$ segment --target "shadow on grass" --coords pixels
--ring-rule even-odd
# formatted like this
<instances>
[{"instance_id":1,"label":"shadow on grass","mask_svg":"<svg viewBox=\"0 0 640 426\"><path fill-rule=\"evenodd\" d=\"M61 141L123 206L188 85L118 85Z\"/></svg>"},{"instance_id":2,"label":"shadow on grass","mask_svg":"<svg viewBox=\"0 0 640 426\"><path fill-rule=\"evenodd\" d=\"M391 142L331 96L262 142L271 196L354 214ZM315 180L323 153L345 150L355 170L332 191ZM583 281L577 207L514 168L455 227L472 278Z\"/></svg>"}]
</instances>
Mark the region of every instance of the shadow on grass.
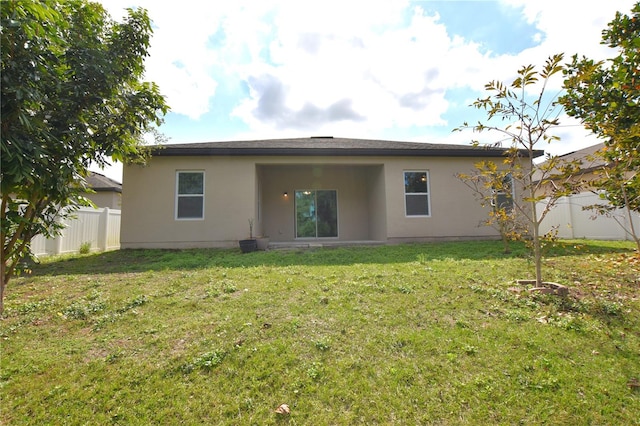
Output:
<instances>
[{"instance_id":1,"label":"shadow on grass","mask_svg":"<svg viewBox=\"0 0 640 426\"><path fill-rule=\"evenodd\" d=\"M121 250L85 255L77 255L45 259L39 264L34 265L32 275L38 276L49 275L102 274L171 270L189 270L216 267L236 268L262 266L318 265L387 264L396 264L420 261L424 262L449 259L456 260L481 260L523 258L528 257L528 251L522 243L514 243L510 254L504 254L502 243L497 241L471 241L469 242L453 242L352 247L276 250L243 254L237 249L207 249L165 250L159 249ZM632 252L631 245L624 242L598 241L585 240L583 241L563 241L547 251L545 257L552 257L587 254Z\"/></svg>"}]
</instances>

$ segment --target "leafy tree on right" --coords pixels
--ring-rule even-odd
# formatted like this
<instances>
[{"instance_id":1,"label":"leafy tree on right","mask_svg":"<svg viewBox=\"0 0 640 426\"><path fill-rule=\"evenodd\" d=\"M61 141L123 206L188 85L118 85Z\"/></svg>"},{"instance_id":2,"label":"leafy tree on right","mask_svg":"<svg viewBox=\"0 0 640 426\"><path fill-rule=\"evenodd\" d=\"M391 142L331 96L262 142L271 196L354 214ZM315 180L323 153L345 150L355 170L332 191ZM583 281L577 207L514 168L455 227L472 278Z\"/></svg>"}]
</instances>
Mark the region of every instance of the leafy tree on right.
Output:
<instances>
[{"instance_id":1,"label":"leafy tree on right","mask_svg":"<svg viewBox=\"0 0 640 426\"><path fill-rule=\"evenodd\" d=\"M602 34L602 43L619 50L619 55L606 61L597 62L588 58L575 55L565 69L565 95L558 99L569 115L579 118L588 129L604 140L605 148L601 153L606 163L601 176L593 185L606 191L601 195L608 200L610 204L593 206L600 214L609 214L618 209L625 209L629 221L625 230L636 242L638 252L640 252L640 236L633 223L632 214L640 212L640 14L640 1L633 6L630 16L618 12Z\"/></svg>"}]
</instances>

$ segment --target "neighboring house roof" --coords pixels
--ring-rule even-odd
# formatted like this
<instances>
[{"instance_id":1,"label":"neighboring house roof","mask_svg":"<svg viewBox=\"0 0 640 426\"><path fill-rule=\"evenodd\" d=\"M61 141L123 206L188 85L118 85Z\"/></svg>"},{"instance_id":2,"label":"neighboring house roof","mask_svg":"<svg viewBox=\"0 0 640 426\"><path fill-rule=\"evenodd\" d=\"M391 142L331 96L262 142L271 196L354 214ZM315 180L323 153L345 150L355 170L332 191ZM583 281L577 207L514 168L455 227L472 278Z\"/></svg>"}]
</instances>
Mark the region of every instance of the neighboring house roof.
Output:
<instances>
[{"instance_id":1,"label":"neighboring house roof","mask_svg":"<svg viewBox=\"0 0 640 426\"><path fill-rule=\"evenodd\" d=\"M507 149L481 146L441 144L346 138L336 138L329 136L318 137L262 140L194 143L162 145L154 147L153 155L162 156L238 155L277 156L292 156L296 155L309 156L429 156L492 157L504 156ZM534 159L544 154L543 150L535 150ZM524 156L526 151L521 151Z\"/></svg>"},{"instance_id":2,"label":"neighboring house roof","mask_svg":"<svg viewBox=\"0 0 640 426\"><path fill-rule=\"evenodd\" d=\"M581 161L581 170L585 173L604 167L607 164L602 156L595 155L597 152L602 151L605 146L603 142L595 145L559 156L563 161Z\"/></svg>"},{"instance_id":3,"label":"neighboring house roof","mask_svg":"<svg viewBox=\"0 0 640 426\"><path fill-rule=\"evenodd\" d=\"M576 161L580 162L580 167L581 175L584 175L605 167L606 163L603 157L601 155L595 155L605 147L604 143L600 143L580 150L575 151L558 156L556 157L562 162L571 162ZM541 174L540 170L536 170L533 177L534 182L540 181ZM560 174L559 169L557 173L555 169L550 173L546 175L552 178ZM545 163L541 163L542 166Z\"/></svg>"},{"instance_id":4,"label":"neighboring house roof","mask_svg":"<svg viewBox=\"0 0 640 426\"><path fill-rule=\"evenodd\" d=\"M86 179L87 186L97 192L106 192L108 191L122 193L122 184L119 183L101 174L94 172L90 172Z\"/></svg>"}]
</instances>

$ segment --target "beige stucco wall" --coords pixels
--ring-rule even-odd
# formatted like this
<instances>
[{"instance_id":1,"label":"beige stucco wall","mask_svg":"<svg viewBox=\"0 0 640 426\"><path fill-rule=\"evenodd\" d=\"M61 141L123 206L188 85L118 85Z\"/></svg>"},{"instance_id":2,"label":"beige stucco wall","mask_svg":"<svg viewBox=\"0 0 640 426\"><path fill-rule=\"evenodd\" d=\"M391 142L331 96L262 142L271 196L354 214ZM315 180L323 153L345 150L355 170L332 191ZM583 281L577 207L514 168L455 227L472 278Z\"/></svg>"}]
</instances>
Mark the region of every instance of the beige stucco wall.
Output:
<instances>
[{"instance_id":1,"label":"beige stucco wall","mask_svg":"<svg viewBox=\"0 0 640 426\"><path fill-rule=\"evenodd\" d=\"M387 240L387 210L386 199L385 170L384 165L371 170L368 177L370 180L368 188L369 202L369 207L374 214L371 216L369 224L369 235L372 240L383 241Z\"/></svg>"},{"instance_id":2,"label":"beige stucco wall","mask_svg":"<svg viewBox=\"0 0 640 426\"><path fill-rule=\"evenodd\" d=\"M388 208L387 215L387 236L390 242L450 239L484 238L498 236L494 228L478 226L489 212L480 206L469 189L460 180L455 177L456 173L469 173L477 159L470 158L428 157L415 157L413 158L393 158L387 161L385 168L385 179L388 190L386 196ZM429 217L407 217L404 210L403 171L426 170L428 171L431 213Z\"/></svg>"},{"instance_id":3,"label":"beige stucco wall","mask_svg":"<svg viewBox=\"0 0 640 426\"><path fill-rule=\"evenodd\" d=\"M370 174L382 166L353 164L349 165L323 165L319 164L293 165L260 165L262 179L260 185L262 197L261 222L263 226L263 233L269 236L272 242L295 240L295 229L293 225L295 219L294 194L296 190L336 190L338 199L338 240L349 241L370 240L370 224L372 212L369 199ZM288 196L283 196L286 191Z\"/></svg>"},{"instance_id":4,"label":"beige stucco wall","mask_svg":"<svg viewBox=\"0 0 640 426\"><path fill-rule=\"evenodd\" d=\"M103 208L107 207L111 209L121 209L121 194L117 192L113 191L100 191L98 192L85 194L85 197L91 200L98 208Z\"/></svg>"},{"instance_id":5,"label":"beige stucco wall","mask_svg":"<svg viewBox=\"0 0 640 426\"><path fill-rule=\"evenodd\" d=\"M493 228L478 226L488 212L478 204L470 190L454 176L459 172L471 172L475 158L420 157L222 157L154 157L147 166L129 165L124 166L121 241L122 248L147 247L177 248L188 247L235 247L238 240L248 236L248 218L255 219L254 235L269 235L272 241L295 241L294 191L308 189L336 189L338 196L338 222L339 236L336 241L359 241L370 240L393 242L447 239L486 238L498 236ZM175 220L176 171L201 170L205 172L205 220ZM404 190L403 171L428 170L431 217L405 217Z\"/></svg>"},{"instance_id":6,"label":"beige stucco wall","mask_svg":"<svg viewBox=\"0 0 640 426\"><path fill-rule=\"evenodd\" d=\"M162 248L175 247L206 247L229 246L249 235L248 219L256 217L255 188L256 180L254 163L240 157L154 157L146 166L132 165L125 165L123 169L123 192L121 236L121 247L158 247ZM175 220L176 172L188 170L204 171L205 183L204 220Z\"/></svg>"}]
</instances>

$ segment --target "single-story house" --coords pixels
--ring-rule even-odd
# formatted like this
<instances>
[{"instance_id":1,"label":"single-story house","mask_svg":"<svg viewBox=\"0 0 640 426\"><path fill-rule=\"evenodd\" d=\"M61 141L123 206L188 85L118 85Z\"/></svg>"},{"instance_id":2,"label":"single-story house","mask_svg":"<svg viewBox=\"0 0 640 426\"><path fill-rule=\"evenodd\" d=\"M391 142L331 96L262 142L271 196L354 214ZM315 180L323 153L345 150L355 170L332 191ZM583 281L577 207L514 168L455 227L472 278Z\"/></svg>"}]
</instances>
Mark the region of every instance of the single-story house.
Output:
<instances>
[{"instance_id":1,"label":"single-story house","mask_svg":"<svg viewBox=\"0 0 640 426\"><path fill-rule=\"evenodd\" d=\"M605 143L599 143L558 157L561 161L578 162L581 170L573 177L573 181L582 183L580 192L573 195L559 198L554 206L549 212L541 224L541 232L557 231L557 237L570 239L583 238L605 240L632 240L632 236L625 230L630 230L631 220L636 229L640 229L640 215L633 213L629 214L625 209L619 209L611 212L609 216L597 215L589 206L598 205L607 205L608 201L600 197L600 191L589 183L594 179L601 178L602 172L606 170L606 162L600 154L605 148ZM537 205L540 212L546 207L547 200L543 200ZM550 180L554 180L552 175Z\"/></svg>"},{"instance_id":2,"label":"single-story house","mask_svg":"<svg viewBox=\"0 0 640 426\"><path fill-rule=\"evenodd\" d=\"M592 189L589 182L600 176L600 172L605 169L606 166L604 158L600 154L605 147L603 142L571 152L556 157L560 164L577 162L579 168L579 172L573 175L569 180L573 183L580 183L582 192ZM548 172L545 176L547 180L552 181L556 180L561 171L556 168ZM539 169L533 176L534 181L540 181L542 175ZM551 189L544 186L539 191L546 191ZM540 168L544 168L544 166L547 162L540 163ZM553 185L549 183L546 185Z\"/></svg>"},{"instance_id":3,"label":"single-story house","mask_svg":"<svg viewBox=\"0 0 640 426\"><path fill-rule=\"evenodd\" d=\"M89 193L85 193L84 196L89 199L99 208L121 209L121 202L122 184L99 173L94 172L90 172L86 179L87 186L95 192Z\"/></svg>"},{"instance_id":4,"label":"single-story house","mask_svg":"<svg viewBox=\"0 0 640 426\"><path fill-rule=\"evenodd\" d=\"M471 172L479 160L492 158L501 163L506 150L501 148L325 137L288 139L174 144L154 147L152 157L146 165L124 165L123 173L121 248L165 248L236 247L239 240L249 237L249 221L253 223L253 236L267 235L272 244L335 244L377 242L381 243L498 238L497 230L479 225L488 213L455 174ZM542 155L543 151L535 151L535 157Z\"/></svg>"},{"instance_id":5,"label":"single-story house","mask_svg":"<svg viewBox=\"0 0 640 426\"><path fill-rule=\"evenodd\" d=\"M32 252L38 256L43 256L77 252L81 251L83 247L88 244L92 250L111 250L119 248L121 208L121 202L122 184L97 172L90 172L86 179L86 186L94 192L83 192L83 196L91 200L98 208L83 207L73 212L72 216L64 219L65 228L60 235L50 238L46 238L42 235L38 235L32 239L31 244Z\"/></svg>"},{"instance_id":6,"label":"single-story house","mask_svg":"<svg viewBox=\"0 0 640 426\"><path fill-rule=\"evenodd\" d=\"M564 161L578 161L580 164L580 168L581 172L577 178L587 181L593 180L595 178L600 177L599 172L606 168L606 162L602 156L600 155L605 148L605 143L599 143L581 149L576 151L565 154L559 157Z\"/></svg>"}]
</instances>

